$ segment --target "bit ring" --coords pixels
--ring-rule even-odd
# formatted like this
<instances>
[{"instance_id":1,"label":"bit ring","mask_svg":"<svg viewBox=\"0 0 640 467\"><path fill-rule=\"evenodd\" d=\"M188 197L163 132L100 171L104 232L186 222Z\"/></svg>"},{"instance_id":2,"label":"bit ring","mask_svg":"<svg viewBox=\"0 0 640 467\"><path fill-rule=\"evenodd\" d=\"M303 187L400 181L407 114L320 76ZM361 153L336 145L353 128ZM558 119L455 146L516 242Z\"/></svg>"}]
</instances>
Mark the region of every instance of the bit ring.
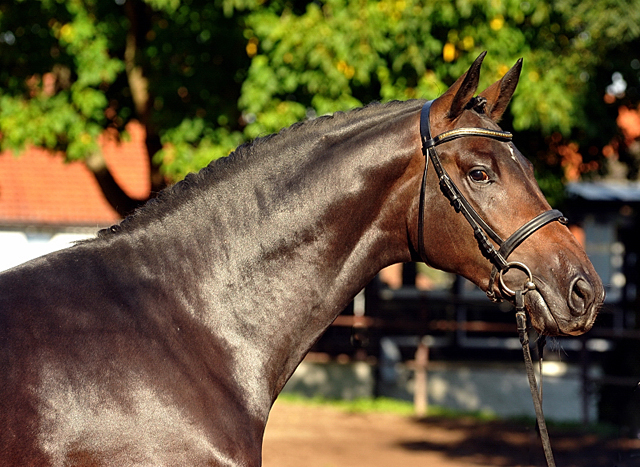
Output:
<instances>
[{"instance_id":1,"label":"bit ring","mask_svg":"<svg viewBox=\"0 0 640 467\"><path fill-rule=\"evenodd\" d=\"M504 292L511 296L515 296L517 292L513 290L506 286L503 276L508 270L514 268L519 269L527 274L528 280L524 284L523 292L525 293L530 290L534 290L536 287L533 281L533 277L531 271L525 264L520 262L515 261L513 262L508 262L504 268L500 270L499 276L499 280L501 288Z\"/></svg>"}]
</instances>

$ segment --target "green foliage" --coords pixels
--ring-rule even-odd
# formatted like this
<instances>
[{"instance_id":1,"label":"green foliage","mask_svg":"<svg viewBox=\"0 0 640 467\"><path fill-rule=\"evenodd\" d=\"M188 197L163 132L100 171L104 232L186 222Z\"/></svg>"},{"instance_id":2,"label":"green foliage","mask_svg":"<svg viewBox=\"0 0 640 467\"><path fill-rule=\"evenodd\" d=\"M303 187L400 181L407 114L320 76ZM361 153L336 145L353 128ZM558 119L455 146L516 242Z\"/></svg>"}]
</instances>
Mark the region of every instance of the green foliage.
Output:
<instances>
[{"instance_id":1,"label":"green foliage","mask_svg":"<svg viewBox=\"0 0 640 467\"><path fill-rule=\"evenodd\" d=\"M205 166L215 159L227 156L230 152L244 141L241 132L231 132L223 126L216 128L210 128L203 119L184 119L179 126L167 130L163 137L164 149L156 154L155 160L164 167L165 171L177 179L184 178L189 172Z\"/></svg>"},{"instance_id":2,"label":"green foliage","mask_svg":"<svg viewBox=\"0 0 640 467\"><path fill-rule=\"evenodd\" d=\"M520 149L536 163L543 188L553 203L561 202L566 166L561 157L549 158L533 139L543 141L557 132L565 141L577 140L583 144L602 148L615 135L615 124L592 115L607 113L602 99L607 83L595 79L613 51L629 41L637 40L640 33L637 8L627 16L627 8L608 2L565 0L502 1L460 0L453 2L421 2L409 0L357 1L329 0L321 3L273 3L246 16L246 34L253 59L243 86L239 104L249 119L244 135L250 138L274 131L299 119L346 109L377 100L437 97L463 72L481 51L487 50L480 87L485 87L501 77L518 58L524 57L524 69L504 125L524 134L518 137ZM602 153L585 157L593 159L602 158Z\"/></svg>"},{"instance_id":3,"label":"green foliage","mask_svg":"<svg viewBox=\"0 0 640 467\"><path fill-rule=\"evenodd\" d=\"M277 124L300 118L301 104L319 114L346 109L375 99L386 100L416 97L436 97L461 74L482 50L489 51L485 64L483 87L496 80L520 57L525 58L525 69L512 108L516 130L541 129L546 135L556 130L568 135L586 120L580 105L590 72L601 58L589 52L595 43L582 22L576 20L569 5L542 1L521 2L517 1L493 2L467 0L454 3L397 1L346 2L339 0L329 0L321 6L311 2L300 15L287 8L271 8L253 12L246 21L261 52L255 56L244 84L240 104L247 111L257 115L253 133L276 130ZM284 107L277 104L290 101L299 104ZM580 2L582 11L591 2ZM638 36L634 31L628 31L627 36Z\"/></svg>"},{"instance_id":4,"label":"green foliage","mask_svg":"<svg viewBox=\"0 0 640 467\"><path fill-rule=\"evenodd\" d=\"M292 393L281 393L276 400L280 403L288 403L312 406L329 406L350 413L392 413L400 415L411 415L414 413L413 404L407 401L385 397L369 398L358 398L351 400L328 399L320 397L309 398Z\"/></svg>"},{"instance_id":5,"label":"green foliage","mask_svg":"<svg viewBox=\"0 0 640 467\"><path fill-rule=\"evenodd\" d=\"M143 120L149 132L157 134L164 146L152 159L174 180L233 150L237 144L310 117L352 108L376 100L438 97L465 70L481 51L488 50L481 82L481 89L501 77L518 58L524 57L524 70L504 126L519 131L519 147L535 162L554 198L564 173L560 161L546 156L537 142L555 133L591 146L603 147L616 129L611 120L593 117L610 113L602 98L615 65L637 89L638 77L628 58L640 38L640 0L633 0L622 6L612 0L457 0L453 2L419 2L415 0L328 0L323 2L242 0L123 0L103 2L96 0L26 0L0 5L0 149L20 150L29 144L64 151L69 159L81 159L96 150L96 138L107 126L122 132L131 119Z\"/></svg>"},{"instance_id":6,"label":"green foliage","mask_svg":"<svg viewBox=\"0 0 640 467\"><path fill-rule=\"evenodd\" d=\"M16 5L14 10L2 12L2 29L6 31L1 50L3 70L0 74L3 85L1 89L0 126L3 136L0 147L17 150L23 149L26 143L53 149L64 149L70 159L81 158L96 148L95 138L100 134L104 121L103 111L107 104L107 98L100 86L113 81L122 68L121 62L110 57L106 47L107 39L94 18L76 2L69 2L65 9L50 2L43 2L40 9L32 1ZM17 20L20 25L10 29L4 25ZM46 50L47 45L50 53L36 56Z\"/></svg>"},{"instance_id":7,"label":"green foliage","mask_svg":"<svg viewBox=\"0 0 640 467\"><path fill-rule=\"evenodd\" d=\"M177 179L209 162L212 157L222 157L241 140L237 103L241 83L249 63L242 34L241 15L235 13L237 9L254 6L253 2L225 0L220 2L167 0L85 1L24 0L0 5L0 147L19 152L30 144L64 152L69 160L85 158L98 149L97 138L106 127L124 133L128 122L134 119L144 122L148 133L155 133L168 145L166 150L153 156L171 178Z\"/></svg>"}]
</instances>

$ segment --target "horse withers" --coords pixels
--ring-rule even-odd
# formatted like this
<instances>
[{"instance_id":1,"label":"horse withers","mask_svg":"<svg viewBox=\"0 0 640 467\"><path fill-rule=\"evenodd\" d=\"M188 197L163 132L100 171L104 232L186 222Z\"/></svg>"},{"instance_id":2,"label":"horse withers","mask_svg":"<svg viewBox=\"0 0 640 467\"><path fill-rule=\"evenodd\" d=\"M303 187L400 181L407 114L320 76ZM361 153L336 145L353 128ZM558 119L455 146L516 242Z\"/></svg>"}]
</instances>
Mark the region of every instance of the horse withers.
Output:
<instances>
[{"instance_id":1,"label":"horse withers","mask_svg":"<svg viewBox=\"0 0 640 467\"><path fill-rule=\"evenodd\" d=\"M118 225L100 232L96 238L23 264L0 275L0 466L109 466L159 465L260 466L263 433L272 403L304 355L356 293L385 265L416 260L462 275L498 298L511 298L504 291L520 287L522 275L514 269L491 281L496 261L489 261L470 222L443 196L437 171L426 172L420 129L422 100L380 104L303 123L243 146L171 188ZM591 328L604 296L602 284L581 246L561 222L549 222L527 233L507 260L525 264L533 276L525 303L535 329L548 335L579 334ZM497 235L506 238L550 208L534 180L532 167L511 142L482 135L455 138L438 146L439 162L458 192ZM455 84L431 104L427 119L433 136L464 128L502 133L497 124L516 87L521 62L479 96L475 96L483 54Z\"/></svg>"}]
</instances>

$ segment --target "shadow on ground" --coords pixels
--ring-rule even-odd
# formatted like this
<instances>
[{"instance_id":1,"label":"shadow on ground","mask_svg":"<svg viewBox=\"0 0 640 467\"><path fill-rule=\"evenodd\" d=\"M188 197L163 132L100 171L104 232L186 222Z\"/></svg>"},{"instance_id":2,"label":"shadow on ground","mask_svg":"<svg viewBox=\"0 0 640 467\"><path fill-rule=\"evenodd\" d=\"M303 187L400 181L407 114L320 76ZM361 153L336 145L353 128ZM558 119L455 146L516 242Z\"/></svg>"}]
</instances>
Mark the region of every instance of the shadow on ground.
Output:
<instances>
[{"instance_id":1,"label":"shadow on ground","mask_svg":"<svg viewBox=\"0 0 640 467\"><path fill-rule=\"evenodd\" d=\"M414 421L428 432L432 429L447 430L458 434L457 442L449 438L444 442L424 438L420 439L400 441L398 446L409 451L439 452L451 459L458 459L481 465L510 466L542 466L546 464L540 440L534 426L513 422L480 422L476 420L463 418L459 419L437 418L429 418ZM640 440L608 437L585 432L578 429L555 428L551 426L549 430L556 464L563 467L640 467Z\"/></svg>"}]
</instances>

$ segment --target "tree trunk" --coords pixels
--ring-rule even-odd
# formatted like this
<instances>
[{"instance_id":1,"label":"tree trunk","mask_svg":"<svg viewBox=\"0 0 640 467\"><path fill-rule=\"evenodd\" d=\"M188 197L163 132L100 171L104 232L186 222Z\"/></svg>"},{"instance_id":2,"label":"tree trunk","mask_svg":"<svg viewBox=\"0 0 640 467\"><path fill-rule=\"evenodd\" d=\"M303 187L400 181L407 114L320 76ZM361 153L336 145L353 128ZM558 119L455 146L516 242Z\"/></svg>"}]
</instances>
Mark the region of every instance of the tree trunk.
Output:
<instances>
[{"instance_id":1,"label":"tree trunk","mask_svg":"<svg viewBox=\"0 0 640 467\"><path fill-rule=\"evenodd\" d=\"M149 28L146 19L146 4L137 0L130 0L124 3L125 12L129 20L130 28L127 35L124 57L126 73L137 118L144 127L146 132L145 144L147 151L150 172L151 191L147 199L133 199L116 182L108 168L102 154L97 153L89 157L86 161L86 165L94 175L107 201L124 218L153 197L166 186L166 181L158 165L153 160L155 155L162 147L159 134L151 123L152 103L152 98L149 92L148 78L144 74L144 70L138 63L136 58L138 53L140 44L144 41Z\"/></svg>"},{"instance_id":2,"label":"tree trunk","mask_svg":"<svg viewBox=\"0 0 640 467\"><path fill-rule=\"evenodd\" d=\"M121 217L125 217L144 204L149 199L136 199L129 196L119 185L115 180L108 168L105 160L101 153L94 153L85 160L85 164L93 174L97 181L107 201Z\"/></svg>"},{"instance_id":3,"label":"tree trunk","mask_svg":"<svg viewBox=\"0 0 640 467\"><path fill-rule=\"evenodd\" d=\"M145 39L150 27L148 20L148 5L138 0L126 1L124 7L130 24L130 28L127 35L125 52L124 56L125 68L137 117L146 130L146 144L149 161L151 184L151 192L153 196L167 185L158 165L153 162L154 155L162 148L161 140L155 127L151 122L152 106L153 99L149 91L149 83L142 67L137 61L140 45Z\"/></svg>"}]
</instances>

